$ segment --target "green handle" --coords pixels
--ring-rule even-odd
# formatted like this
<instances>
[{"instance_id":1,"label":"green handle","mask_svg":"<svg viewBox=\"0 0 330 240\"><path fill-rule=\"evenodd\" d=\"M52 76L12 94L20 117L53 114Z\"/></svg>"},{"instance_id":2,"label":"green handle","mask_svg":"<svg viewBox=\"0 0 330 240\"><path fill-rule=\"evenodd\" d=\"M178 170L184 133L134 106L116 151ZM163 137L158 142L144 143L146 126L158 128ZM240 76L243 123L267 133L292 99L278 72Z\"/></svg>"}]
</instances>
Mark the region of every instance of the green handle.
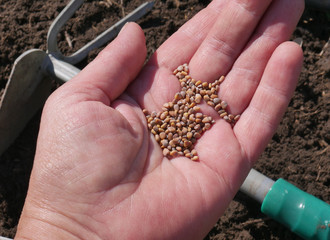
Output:
<instances>
[{"instance_id":1,"label":"green handle","mask_svg":"<svg viewBox=\"0 0 330 240\"><path fill-rule=\"evenodd\" d=\"M260 210L267 215L291 229L295 233L305 239L330 240L330 205L323 201L299 189L283 179L278 179L271 188L265 197Z\"/></svg>"}]
</instances>

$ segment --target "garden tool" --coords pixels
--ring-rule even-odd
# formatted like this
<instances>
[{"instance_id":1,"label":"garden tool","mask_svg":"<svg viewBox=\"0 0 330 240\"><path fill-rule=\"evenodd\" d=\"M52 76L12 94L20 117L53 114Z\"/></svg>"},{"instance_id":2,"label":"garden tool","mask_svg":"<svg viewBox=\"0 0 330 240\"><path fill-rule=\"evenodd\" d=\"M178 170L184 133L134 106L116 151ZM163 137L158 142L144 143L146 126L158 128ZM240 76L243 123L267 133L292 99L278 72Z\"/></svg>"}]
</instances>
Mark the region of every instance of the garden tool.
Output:
<instances>
[{"instance_id":1,"label":"garden tool","mask_svg":"<svg viewBox=\"0 0 330 240\"><path fill-rule=\"evenodd\" d=\"M98 48L113 39L119 32L125 23L137 20L150 11L154 3L152 2L147 2L141 5L129 14L70 56L64 56L59 50L57 46L57 36L61 28L71 17L82 4L85 0L71 0L65 8L60 13L52 24L48 32L47 41L47 52L37 49L33 49L25 52L16 59L2 98L0 104L0 155L11 145L25 127L28 122L43 105L51 92L51 78L54 78L62 83L68 81L77 74L81 70L72 65L77 63L84 59L92 49Z\"/></svg>"},{"instance_id":2,"label":"garden tool","mask_svg":"<svg viewBox=\"0 0 330 240\"><path fill-rule=\"evenodd\" d=\"M309 240L330 240L330 205L323 201L303 191L281 178L274 182L274 181L253 169L251 170L241 187L240 190L244 193L261 203L261 211L273 219L279 222L304 239Z\"/></svg>"}]
</instances>

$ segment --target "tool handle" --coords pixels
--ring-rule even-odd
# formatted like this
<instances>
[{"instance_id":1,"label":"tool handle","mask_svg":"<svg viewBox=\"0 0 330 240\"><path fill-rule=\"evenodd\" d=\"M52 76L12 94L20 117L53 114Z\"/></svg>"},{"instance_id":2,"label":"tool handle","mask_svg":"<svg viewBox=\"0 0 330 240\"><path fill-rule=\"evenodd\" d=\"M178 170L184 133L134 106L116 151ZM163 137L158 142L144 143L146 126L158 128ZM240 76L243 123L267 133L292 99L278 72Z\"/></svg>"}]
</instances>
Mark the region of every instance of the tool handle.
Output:
<instances>
[{"instance_id":1,"label":"tool handle","mask_svg":"<svg viewBox=\"0 0 330 240\"><path fill-rule=\"evenodd\" d=\"M330 240L330 205L323 201L299 189L283 179L278 179L271 188L265 197L261 207L261 211L277 221L288 227L293 232L305 239Z\"/></svg>"}]
</instances>

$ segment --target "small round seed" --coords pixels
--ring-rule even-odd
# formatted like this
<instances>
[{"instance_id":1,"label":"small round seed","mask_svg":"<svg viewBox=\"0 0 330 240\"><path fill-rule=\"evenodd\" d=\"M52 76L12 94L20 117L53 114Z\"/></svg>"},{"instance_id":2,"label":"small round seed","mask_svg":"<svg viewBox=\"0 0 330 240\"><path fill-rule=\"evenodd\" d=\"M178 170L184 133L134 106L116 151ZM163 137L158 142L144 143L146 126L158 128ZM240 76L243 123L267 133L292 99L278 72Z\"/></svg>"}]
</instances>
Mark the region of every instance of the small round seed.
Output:
<instances>
[{"instance_id":1,"label":"small round seed","mask_svg":"<svg viewBox=\"0 0 330 240\"><path fill-rule=\"evenodd\" d=\"M168 156L170 152L170 150L166 148L163 149L163 154L164 156Z\"/></svg>"},{"instance_id":2,"label":"small round seed","mask_svg":"<svg viewBox=\"0 0 330 240\"><path fill-rule=\"evenodd\" d=\"M160 138L158 134L157 134L154 136L156 141L159 142L160 142Z\"/></svg>"},{"instance_id":3,"label":"small round seed","mask_svg":"<svg viewBox=\"0 0 330 240\"><path fill-rule=\"evenodd\" d=\"M212 120L208 117L204 117L202 121L204 123L208 123Z\"/></svg>"},{"instance_id":4,"label":"small round seed","mask_svg":"<svg viewBox=\"0 0 330 240\"><path fill-rule=\"evenodd\" d=\"M217 104L214 109L217 111L218 111L222 108L221 104ZM219 98L219 100L220 100L220 99Z\"/></svg>"},{"instance_id":5,"label":"small round seed","mask_svg":"<svg viewBox=\"0 0 330 240\"><path fill-rule=\"evenodd\" d=\"M176 128L174 127L169 127L168 130L173 133L174 132L176 131Z\"/></svg>"},{"instance_id":6,"label":"small round seed","mask_svg":"<svg viewBox=\"0 0 330 240\"><path fill-rule=\"evenodd\" d=\"M221 103L222 108L225 109L226 109L228 105L227 102L223 101Z\"/></svg>"},{"instance_id":7,"label":"small round seed","mask_svg":"<svg viewBox=\"0 0 330 240\"><path fill-rule=\"evenodd\" d=\"M208 101L207 104L212 107L216 106L215 105L213 101Z\"/></svg>"},{"instance_id":8,"label":"small round seed","mask_svg":"<svg viewBox=\"0 0 330 240\"><path fill-rule=\"evenodd\" d=\"M199 86L202 82L199 80L195 83L195 86Z\"/></svg>"},{"instance_id":9,"label":"small round seed","mask_svg":"<svg viewBox=\"0 0 330 240\"><path fill-rule=\"evenodd\" d=\"M187 135L186 133L187 139L191 139L193 136L192 132L188 132Z\"/></svg>"},{"instance_id":10,"label":"small round seed","mask_svg":"<svg viewBox=\"0 0 330 240\"><path fill-rule=\"evenodd\" d=\"M234 118L234 121L238 121L240 117L240 115L236 115Z\"/></svg>"},{"instance_id":11,"label":"small round seed","mask_svg":"<svg viewBox=\"0 0 330 240\"><path fill-rule=\"evenodd\" d=\"M174 157L178 156L178 151L177 150L173 150L170 152L170 156L174 158Z\"/></svg>"},{"instance_id":12,"label":"small round seed","mask_svg":"<svg viewBox=\"0 0 330 240\"><path fill-rule=\"evenodd\" d=\"M220 117L223 118L226 116L227 116L227 112L224 112L220 114Z\"/></svg>"},{"instance_id":13,"label":"small round seed","mask_svg":"<svg viewBox=\"0 0 330 240\"><path fill-rule=\"evenodd\" d=\"M176 99L174 100L179 100L183 98L184 97L180 94L182 93L176 93L174 98Z\"/></svg>"},{"instance_id":14,"label":"small round seed","mask_svg":"<svg viewBox=\"0 0 330 240\"><path fill-rule=\"evenodd\" d=\"M200 94L196 94L195 98L195 102L198 103L200 103L202 99L202 96Z\"/></svg>"},{"instance_id":15,"label":"small round seed","mask_svg":"<svg viewBox=\"0 0 330 240\"><path fill-rule=\"evenodd\" d=\"M195 156L190 159L193 161L198 161L199 159L199 157L197 156Z\"/></svg>"},{"instance_id":16,"label":"small round seed","mask_svg":"<svg viewBox=\"0 0 330 240\"><path fill-rule=\"evenodd\" d=\"M213 98L214 105L215 103L216 105L220 103L221 102L220 98L216 97L217 98Z\"/></svg>"},{"instance_id":17,"label":"small round seed","mask_svg":"<svg viewBox=\"0 0 330 240\"><path fill-rule=\"evenodd\" d=\"M165 132L161 132L159 135L160 139L162 139L162 140L166 138L166 136Z\"/></svg>"},{"instance_id":18,"label":"small round seed","mask_svg":"<svg viewBox=\"0 0 330 240\"><path fill-rule=\"evenodd\" d=\"M189 148L192 144L192 142L187 140L186 142L185 140L183 145L185 148Z\"/></svg>"},{"instance_id":19,"label":"small round seed","mask_svg":"<svg viewBox=\"0 0 330 240\"><path fill-rule=\"evenodd\" d=\"M161 145L166 148L169 144L168 140L164 139L160 141Z\"/></svg>"}]
</instances>

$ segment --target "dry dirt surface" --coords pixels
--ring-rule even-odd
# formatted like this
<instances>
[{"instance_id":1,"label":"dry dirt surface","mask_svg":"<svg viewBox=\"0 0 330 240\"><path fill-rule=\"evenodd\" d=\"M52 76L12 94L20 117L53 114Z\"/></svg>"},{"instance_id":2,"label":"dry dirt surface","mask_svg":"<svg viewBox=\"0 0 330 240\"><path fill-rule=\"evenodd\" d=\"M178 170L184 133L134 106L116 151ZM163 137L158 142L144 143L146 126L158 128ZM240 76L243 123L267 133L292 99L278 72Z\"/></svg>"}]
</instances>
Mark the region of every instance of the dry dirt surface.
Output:
<instances>
[{"instance_id":1,"label":"dry dirt surface","mask_svg":"<svg viewBox=\"0 0 330 240\"><path fill-rule=\"evenodd\" d=\"M330 23L330 13L307 8L291 38L303 38L304 64L298 85L280 126L255 167L259 171L275 180L281 177L293 183L300 188L329 203L330 199L330 151L329 147L330 137L330 124L329 120L330 104L330 44L325 44L329 41ZM68 0L45 1L41 0L0 0L0 98L10 73L14 60L25 51L34 48L46 50L46 38L49 27L55 18L68 2ZM28 186L28 180L32 166L40 115L40 110L10 148L0 156L0 235L13 238ZM290 239L294 240L299 238L284 227L262 214L258 203L239 192L223 216L218 221L205 239L270 239L279 240ZM60 33L58 38L61 51L67 54L74 52L96 36L142 3L145 0L125 0L121 6L120 0L89 0L81 7ZM146 35L149 55L174 32L197 12L208 4L209 0L157 0L153 9L150 13L138 22L144 30ZM78 67L82 68L95 57L99 50L94 50ZM73 43L71 48L69 42Z\"/></svg>"}]
</instances>

